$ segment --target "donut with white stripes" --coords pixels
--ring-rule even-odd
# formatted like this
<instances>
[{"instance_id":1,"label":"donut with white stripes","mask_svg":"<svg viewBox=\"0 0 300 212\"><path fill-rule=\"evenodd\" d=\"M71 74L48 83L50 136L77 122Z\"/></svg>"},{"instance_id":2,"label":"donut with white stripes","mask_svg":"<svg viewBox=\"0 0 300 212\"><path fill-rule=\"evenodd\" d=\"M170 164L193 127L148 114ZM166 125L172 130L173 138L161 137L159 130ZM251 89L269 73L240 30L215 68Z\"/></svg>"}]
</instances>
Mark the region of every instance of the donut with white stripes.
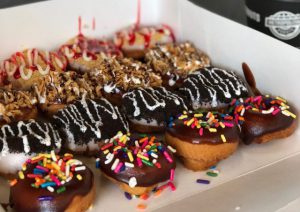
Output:
<instances>
[{"instance_id":1,"label":"donut with white stripes","mask_svg":"<svg viewBox=\"0 0 300 212\"><path fill-rule=\"evenodd\" d=\"M105 99L103 98L96 100L84 99L77 101L73 104L69 105L63 109L59 111L53 118L53 122L61 132L66 141L66 147L67 149L77 153L92 153L98 150L98 142L110 138L120 131L125 133L129 131L127 121L123 115L119 112L118 108L114 106Z\"/></svg>"},{"instance_id":2,"label":"donut with white stripes","mask_svg":"<svg viewBox=\"0 0 300 212\"><path fill-rule=\"evenodd\" d=\"M59 151L62 145L62 140L58 132L55 128L51 123L29 120L31 121L21 121L13 123L9 125L3 125L0 129L0 174L14 174L18 170L19 166L25 162L29 158L34 156L39 153L49 152L52 150Z\"/></svg>"},{"instance_id":3,"label":"donut with white stripes","mask_svg":"<svg viewBox=\"0 0 300 212\"><path fill-rule=\"evenodd\" d=\"M183 85L180 89L180 92L189 100L192 105L193 109L208 109L212 108L217 109L226 107L232 99L237 98L241 98L249 96L249 91L245 82L233 72L222 69L220 68L210 67L201 69L189 75L187 79L185 79Z\"/></svg>"},{"instance_id":4,"label":"donut with white stripes","mask_svg":"<svg viewBox=\"0 0 300 212\"><path fill-rule=\"evenodd\" d=\"M138 131L147 133L150 132L160 132L164 130L167 123L170 117L175 116L184 110L188 110L189 107L184 98L174 92L169 91L163 87L158 87L156 88L137 88L130 91L124 94L122 98L123 109L130 122L133 129Z\"/></svg>"}]
</instances>

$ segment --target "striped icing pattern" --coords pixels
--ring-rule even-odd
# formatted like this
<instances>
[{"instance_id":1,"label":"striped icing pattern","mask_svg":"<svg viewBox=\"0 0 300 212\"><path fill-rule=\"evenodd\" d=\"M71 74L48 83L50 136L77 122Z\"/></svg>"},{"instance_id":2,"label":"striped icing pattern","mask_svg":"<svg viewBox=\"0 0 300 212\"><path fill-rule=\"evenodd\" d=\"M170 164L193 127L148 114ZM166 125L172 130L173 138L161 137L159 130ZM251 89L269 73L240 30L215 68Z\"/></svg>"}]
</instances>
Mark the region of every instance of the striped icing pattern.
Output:
<instances>
[{"instance_id":1,"label":"striped icing pattern","mask_svg":"<svg viewBox=\"0 0 300 212\"><path fill-rule=\"evenodd\" d=\"M87 147L91 147L96 148L95 145L99 140L110 138L119 131L126 132L129 130L127 121L125 119L120 113L117 107L114 106L105 99L93 100L84 98L76 102L59 111L54 117L54 122L63 132L67 140L69 147L75 150L79 147L83 147L85 151Z\"/></svg>"},{"instance_id":2,"label":"striped icing pattern","mask_svg":"<svg viewBox=\"0 0 300 212\"><path fill-rule=\"evenodd\" d=\"M188 107L185 102L183 98L178 95L177 94L167 90L163 87L159 87L157 88L138 88L124 94L123 97L124 108L126 112L129 117L141 119L146 118L143 116L149 115L153 112L164 113L170 113L173 115L177 115L172 113L179 113L183 110L188 110ZM162 113L161 116L165 116Z\"/></svg>"},{"instance_id":3,"label":"striped icing pattern","mask_svg":"<svg viewBox=\"0 0 300 212\"><path fill-rule=\"evenodd\" d=\"M4 156L11 153L23 153L29 155L33 153L48 152L54 149L58 151L61 147L62 140L60 136L51 123L32 121L20 121L16 123L9 125L2 125L0 132L0 155Z\"/></svg>"},{"instance_id":4,"label":"striped icing pattern","mask_svg":"<svg viewBox=\"0 0 300 212\"><path fill-rule=\"evenodd\" d=\"M211 67L209 68L204 68L190 75L184 82L183 86L180 90L191 102L194 109L198 109L204 105L208 105L211 107L217 107L221 105L219 104L229 103L232 98L238 98L248 96L248 90L245 83L237 76L234 72L225 70L218 68Z\"/></svg>"}]
</instances>

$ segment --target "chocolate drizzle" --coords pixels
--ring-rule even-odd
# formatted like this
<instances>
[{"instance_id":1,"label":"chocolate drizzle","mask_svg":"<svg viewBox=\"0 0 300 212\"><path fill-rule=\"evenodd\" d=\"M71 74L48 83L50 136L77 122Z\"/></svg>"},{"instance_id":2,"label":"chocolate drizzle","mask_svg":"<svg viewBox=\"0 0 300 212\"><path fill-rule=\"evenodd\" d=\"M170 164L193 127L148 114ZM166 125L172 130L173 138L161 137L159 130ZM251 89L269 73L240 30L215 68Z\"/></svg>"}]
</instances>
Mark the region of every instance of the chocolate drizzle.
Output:
<instances>
[{"instance_id":1,"label":"chocolate drizzle","mask_svg":"<svg viewBox=\"0 0 300 212\"><path fill-rule=\"evenodd\" d=\"M194 109L203 108L216 108L226 104L230 103L231 99L235 98L246 97L248 96L248 90L245 84L235 73L231 71L227 71L219 68L209 67L211 68L204 68L192 74L184 81L183 86L180 90L184 96L186 96L191 103Z\"/></svg>"},{"instance_id":2,"label":"chocolate drizzle","mask_svg":"<svg viewBox=\"0 0 300 212\"><path fill-rule=\"evenodd\" d=\"M137 120L143 120L149 123L155 121L160 125L165 123L167 117L174 116L178 114L184 110L188 110L188 107L184 98L177 94L173 92L167 90L163 87L159 87L157 88L145 88L147 89L139 88L135 89L123 95L123 109L125 110L126 114L130 119Z\"/></svg>"},{"instance_id":3,"label":"chocolate drizzle","mask_svg":"<svg viewBox=\"0 0 300 212\"><path fill-rule=\"evenodd\" d=\"M62 141L57 131L56 131L51 123L40 122L34 121L20 121L9 125L5 125L1 127L0 136L0 145L1 157L5 156L11 153L20 153L28 155L34 153L49 152L53 149L59 150L61 146Z\"/></svg>"},{"instance_id":4,"label":"chocolate drizzle","mask_svg":"<svg viewBox=\"0 0 300 212\"><path fill-rule=\"evenodd\" d=\"M75 150L79 148L84 151L88 149L97 150L97 143L98 141L110 138L114 135L119 131L126 132L128 131L128 124L123 115L119 112L118 108L113 106L106 99L102 98L98 100L92 100L83 98L83 99L74 103L59 111L54 117L54 122L62 132L67 141L68 148Z\"/></svg>"}]
</instances>

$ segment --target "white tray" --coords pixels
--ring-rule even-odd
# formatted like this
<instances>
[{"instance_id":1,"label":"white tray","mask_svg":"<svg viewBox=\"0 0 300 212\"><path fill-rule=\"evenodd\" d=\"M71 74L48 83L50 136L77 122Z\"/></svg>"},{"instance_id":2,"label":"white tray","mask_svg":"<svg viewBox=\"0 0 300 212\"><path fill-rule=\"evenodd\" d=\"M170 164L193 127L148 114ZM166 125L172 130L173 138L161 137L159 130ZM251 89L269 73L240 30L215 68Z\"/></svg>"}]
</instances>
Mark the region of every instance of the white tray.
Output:
<instances>
[{"instance_id":1,"label":"white tray","mask_svg":"<svg viewBox=\"0 0 300 212\"><path fill-rule=\"evenodd\" d=\"M300 73L300 54L299 50L258 32L221 17L196 6L185 0L142 0L142 24L154 24L165 23L173 27L179 40L190 40L212 57L213 63L241 72L241 62L247 62L253 70L260 90L276 95L280 95L291 101L296 107L300 109L300 98L298 97ZM50 1L12 8L0 10L0 25L1 29L0 38L0 59L4 59L17 50L30 47L54 49L77 33L77 19L80 14L86 26L84 33L88 35L99 36L108 36L117 30L134 23L136 16L136 1L130 0L112 0L108 1L102 0L53 0ZM293 157L300 153L300 133L299 128L292 137L263 145L241 146L233 156L219 164L218 169L222 172L218 178L208 178L203 171L197 173L186 170L179 163L175 177L175 183L178 189L174 192L166 191L157 198L151 197L148 201L134 200L128 201L117 187L102 177L98 170L94 171L97 182L97 198L92 211L111 211L115 210L132 211L138 203L143 202L148 206L147 210L155 210L184 199L211 189L216 189L223 184L235 181L242 176L253 174L259 169L273 165L285 159ZM0 184L0 202L7 202L9 193L7 183L1 179ZM201 185L194 182L199 178L206 178L212 180L210 185ZM213 211L210 202L205 203L200 207L205 211ZM275 198L265 204L271 204L281 198L280 194L272 194ZM91 30L91 22L94 16L96 20L96 31ZM87 160L91 167L95 166L93 160ZM225 193L223 198L233 201ZM286 199L285 204L293 199ZM196 210L190 205L190 210ZM254 188L248 192L255 192ZM257 198L262 198L258 193ZM239 202L238 196L235 201Z\"/></svg>"}]
</instances>

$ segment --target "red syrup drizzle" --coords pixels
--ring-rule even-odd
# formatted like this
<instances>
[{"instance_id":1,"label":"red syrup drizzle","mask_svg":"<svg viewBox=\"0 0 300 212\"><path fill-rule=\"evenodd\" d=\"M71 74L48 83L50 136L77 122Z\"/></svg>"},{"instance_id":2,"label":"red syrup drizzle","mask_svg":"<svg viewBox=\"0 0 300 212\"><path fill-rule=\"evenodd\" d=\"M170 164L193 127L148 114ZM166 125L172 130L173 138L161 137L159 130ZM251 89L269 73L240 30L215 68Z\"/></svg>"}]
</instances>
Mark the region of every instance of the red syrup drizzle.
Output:
<instances>
[{"instance_id":1,"label":"red syrup drizzle","mask_svg":"<svg viewBox=\"0 0 300 212\"><path fill-rule=\"evenodd\" d=\"M92 24L92 30L95 31L96 27L96 21L95 17L93 17Z\"/></svg>"},{"instance_id":2,"label":"red syrup drizzle","mask_svg":"<svg viewBox=\"0 0 300 212\"><path fill-rule=\"evenodd\" d=\"M137 14L135 26L135 29L138 29L140 26L141 12L141 0L136 0L138 1L137 4Z\"/></svg>"},{"instance_id":3,"label":"red syrup drizzle","mask_svg":"<svg viewBox=\"0 0 300 212\"><path fill-rule=\"evenodd\" d=\"M80 15L78 18L78 36L82 35L82 20Z\"/></svg>"}]
</instances>

